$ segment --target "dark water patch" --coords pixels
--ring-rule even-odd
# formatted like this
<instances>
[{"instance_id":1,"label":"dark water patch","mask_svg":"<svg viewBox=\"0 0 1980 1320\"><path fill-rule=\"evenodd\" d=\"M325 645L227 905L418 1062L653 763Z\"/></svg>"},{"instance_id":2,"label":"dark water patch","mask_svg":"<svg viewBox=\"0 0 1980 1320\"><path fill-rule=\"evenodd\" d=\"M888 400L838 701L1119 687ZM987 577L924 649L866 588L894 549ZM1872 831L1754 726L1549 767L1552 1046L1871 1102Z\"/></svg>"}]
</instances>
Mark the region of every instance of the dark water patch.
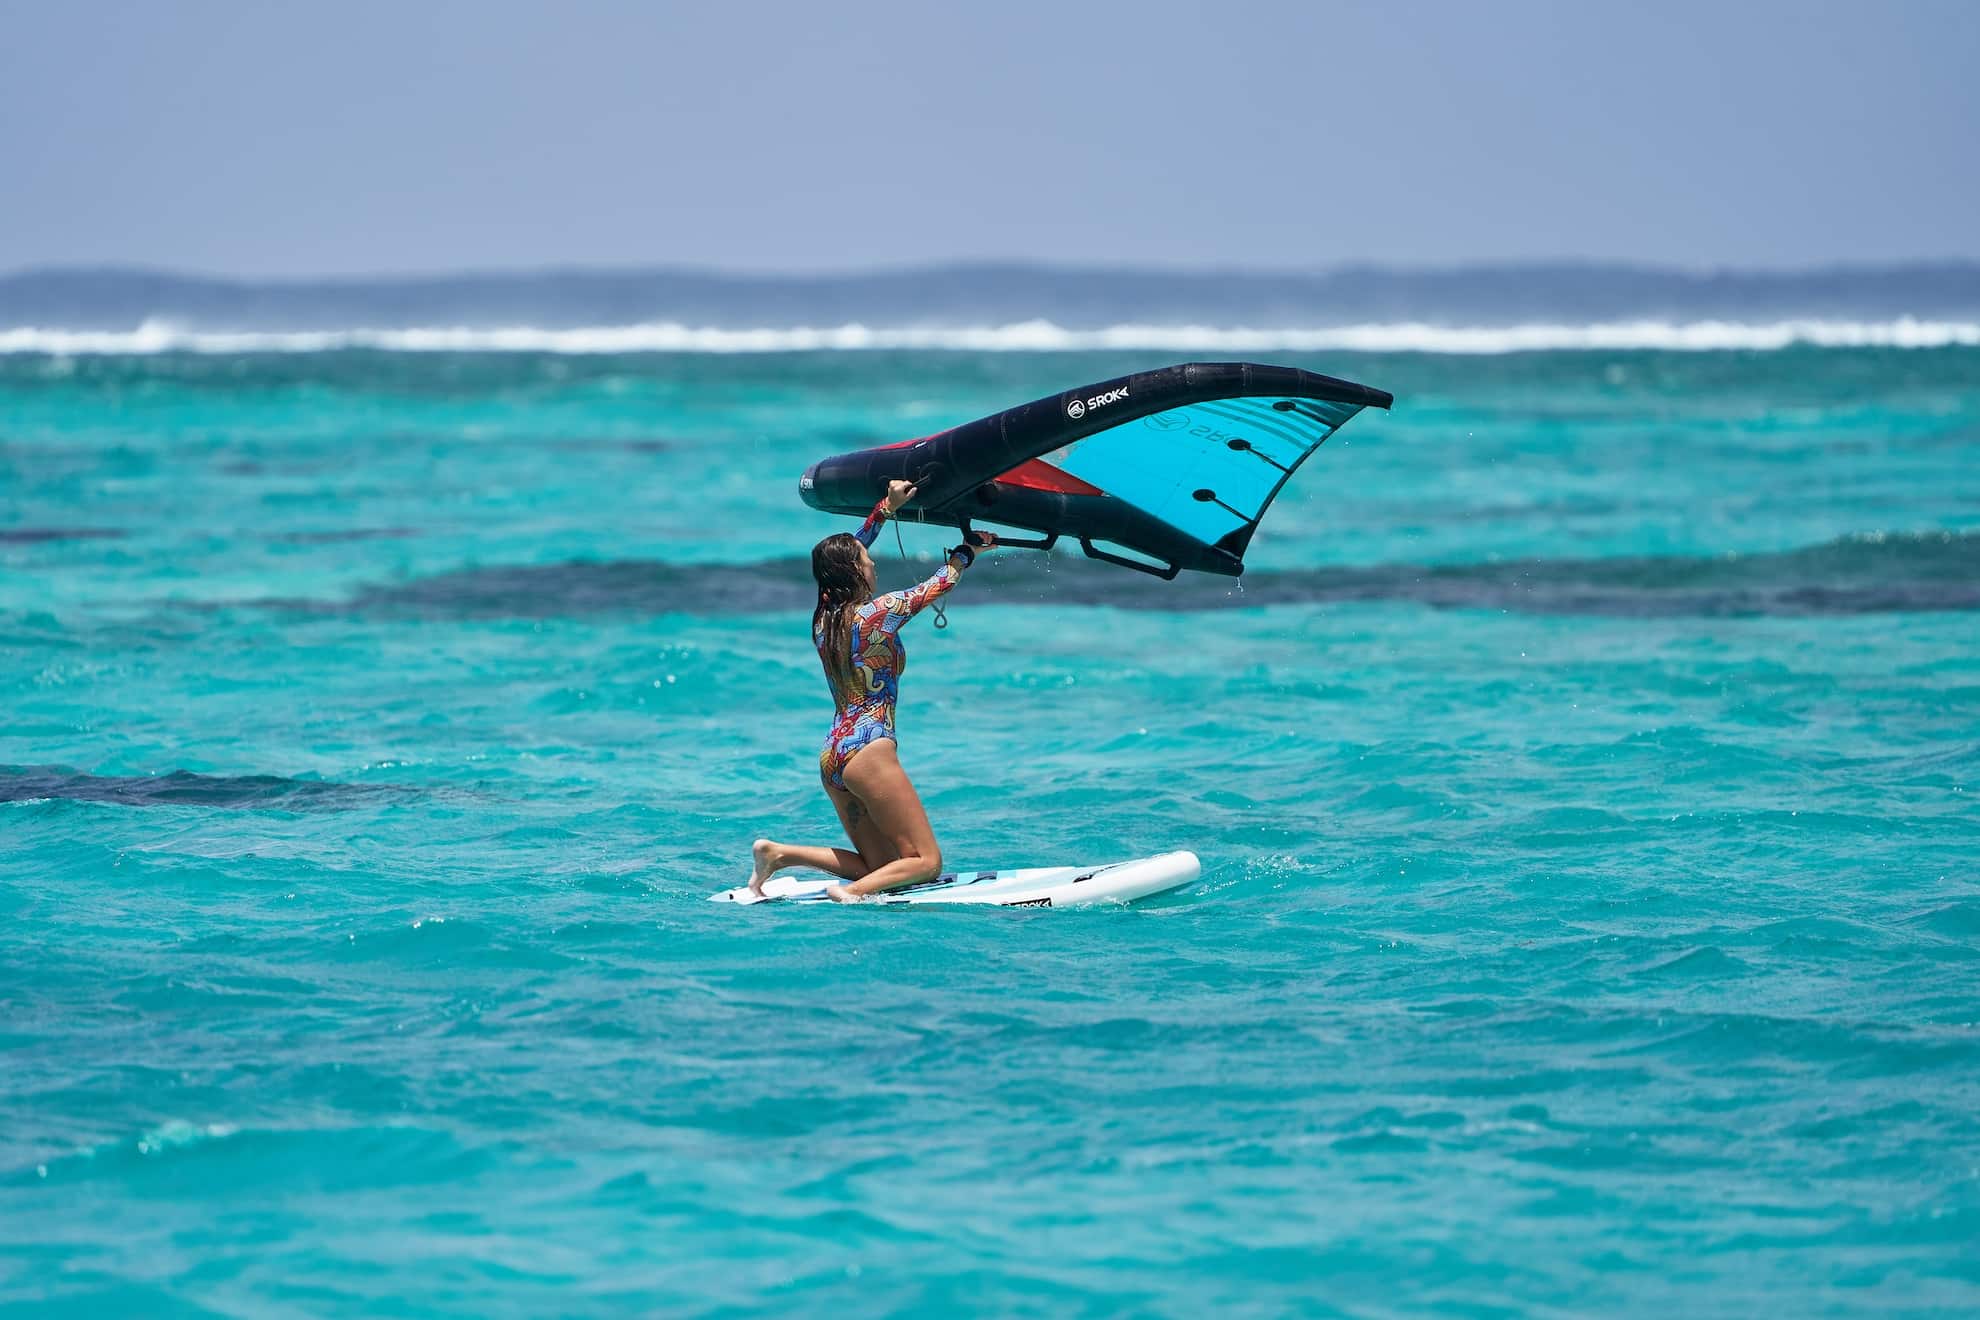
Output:
<instances>
[{"instance_id":1,"label":"dark water patch","mask_svg":"<svg viewBox=\"0 0 1980 1320\"><path fill-rule=\"evenodd\" d=\"M15 1186L107 1183L134 1195L223 1200L244 1188L278 1184L294 1192L343 1192L438 1185L486 1172L503 1157L505 1146L467 1146L448 1133L403 1125L308 1129L236 1129L223 1124L199 1125L176 1120L139 1134L47 1161L36 1169L13 1172L5 1181Z\"/></svg>"},{"instance_id":2,"label":"dark water patch","mask_svg":"<svg viewBox=\"0 0 1980 1320\"><path fill-rule=\"evenodd\" d=\"M45 542L69 540L99 540L123 538L127 533L119 529L99 528L26 527L0 529L0 544L33 544Z\"/></svg>"},{"instance_id":3,"label":"dark water patch","mask_svg":"<svg viewBox=\"0 0 1980 1320\"><path fill-rule=\"evenodd\" d=\"M1902 1127L1914 1129L1927 1129L1938 1122L1938 1113L1915 1100L1848 1109L1839 1113L1824 1113L1822 1117L1793 1124L1787 1130L1788 1134L1798 1138L1828 1141L1858 1137L1879 1127Z\"/></svg>"},{"instance_id":4,"label":"dark water patch","mask_svg":"<svg viewBox=\"0 0 1980 1320\"><path fill-rule=\"evenodd\" d=\"M1832 915L1790 917L1769 921L1740 932L1733 938L1739 945L1813 956L1828 955L1840 958L1857 956L1865 950L1888 947L1893 937L1874 926Z\"/></svg>"},{"instance_id":5,"label":"dark water patch","mask_svg":"<svg viewBox=\"0 0 1980 1320\"><path fill-rule=\"evenodd\" d=\"M1418 1136L1390 1131L1380 1131L1355 1134L1338 1138L1332 1142L1332 1150L1342 1155L1363 1154L1423 1154L1432 1148L1427 1140Z\"/></svg>"},{"instance_id":6,"label":"dark water patch","mask_svg":"<svg viewBox=\"0 0 1980 1320\"><path fill-rule=\"evenodd\" d=\"M1461 565L1378 565L1252 572L1240 580L1191 574L1170 582L1080 559L1006 552L977 567L948 605L1081 605L1178 612L1269 606L1404 601L1442 608L1630 618L1811 616L1913 611L1962 611L1980 608L1980 533L1930 533L1851 538L1791 551L1750 555L1537 559ZM257 605L318 614L371 614L437 619L572 617L617 613L729 615L808 609L816 596L807 559L792 558L743 564L680 565L657 561L571 561L549 565L480 567L362 589L347 602L272 598ZM936 566L882 559L882 586L895 585Z\"/></svg>"},{"instance_id":7,"label":"dark water patch","mask_svg":"<svg viewBox=\"0 0 1980 1320\"><path fill-rule=\"evenodd\" d=\"M1440 523L1461 523L1526 522L1537 519L1597 518L1615 515L1621 507L1616 501L1579 497L1531 503L1505 503L1479 506L1465 505L1436 509L1434 519Z\"/></svg>"},{"instance_id":8,"label":"dark water patch","mask_svg":"<svg viewBox=\"0 0 1980 1320\"><path fill-rule=\"evenodd\" d=\"M415 529L399 527L313 531L301 531L276 534L272 539L278 542L297 544L329 544L388 539L409 539L421 534Z\"/></svg>"},{"instance_id":9,"label":"dark water patch","mask_svg":"<svg viewBox=\"0 0 1980 1320\"><path fill-rule=\"evenodd\" d=\"M1905 924L1954 940L1980 940L1980 900L1958 900L1917 913L1905 919Z\"/></svg>"},{"instance_id":10,"label":"dark water patch","mask_svg":"<svg viewBox=\"0 0 1980 1320\"><path fill-rule=\"evenodd\" d=\"M0 766L0 803L60 799L140 807L178 806L295 811L347 809L413 793L414 789L391 785L355 785L326 781L292 779L276 776L206 776L180 770L153 776L96 776L57 766Z\"/></svg>"},{"instance_id":11,"label":"dark water patch","mask_svg":"<svg viewBox=\"0 0 1980 1320\"><path fill-rule=\"evenodd\" d=\"M674 453L686 447L682 441L659 438L580 438L535 442L566 451L576 452L599 451L650 455Z\"/></svg>"},{"instance_id":12,"label":"dark water patch","mask_svg":"<svg viewBox=\"0 0 1980 1320\"><path fill-rule=\"evenodd\" d=\"M402 583L362 588L348 603L299 599L271 599L256 603L274 608L326 615L360 614L429 619L473 619L577 617L606 614L755 614L800 609L816 597L807 560L794 559L746 564L675 565L657 561L572 562L535 566L498 566L461 570Z\"/></svg>"},{"instance_id":13,"label":"dark water patch","mask_svg":"<svg viewBox=\"0 0 1980 1320\"><path fill-rule=\"evenodd\" d=\"M1050 577L1059 581L1048 598L1062 600L1096 588L1092 602L1139 608L1183 609L1344 602L1409 601L1438 608L1497 609L1523 613L1628 617L1687 617L1795 616L1980 609L1980 534L1931 533L1842 540L1785 552L1708 557L1678 556L1516 560L1466 565L1373 565L1246 574L1239 589L1214 579L1119 583L1086 564L1052 567ZM1161 588L1185 587L1165 600Z\"/></svg>"},{"instance_id":14,"label":"dark water patch","mask_svg":"<svg viewBox=\"0 0 1980 1320\"><path fill-rule=\"evenodd\" d=\"M1743 975L1751 970L1739 959L1715 947L1706 946L1693 949L1637 969L1631 974L1640 978L1689 981L1710 980Z\"/></svg>"}]
</instances>

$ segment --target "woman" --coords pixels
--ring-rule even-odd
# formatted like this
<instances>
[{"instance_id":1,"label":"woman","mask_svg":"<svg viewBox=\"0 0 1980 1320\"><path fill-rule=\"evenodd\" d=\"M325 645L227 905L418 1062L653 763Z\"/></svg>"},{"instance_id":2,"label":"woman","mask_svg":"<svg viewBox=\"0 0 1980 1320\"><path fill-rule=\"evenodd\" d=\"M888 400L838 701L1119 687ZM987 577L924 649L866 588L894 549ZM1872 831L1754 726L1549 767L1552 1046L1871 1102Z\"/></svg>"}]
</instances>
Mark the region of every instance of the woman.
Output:
<instances>
[{"instance_id":1,"label":"woman","mask_svg":"<svg viewBox=\"0 0 1980 1320\"><path fill-rule=\"evenodd\" d=\"M924 810L898 759L895 709L905 658L898 631L916 614L954 587L979 550L995 546L995 537L984 532L950 550L945 566L915 587L875 598L874 563L868 551L883 521L915 496L913 484L895 480L856 534L835 533L813 547L813 572L820 592L813 619L813 636L839 713L819 758L821 779L854 848L788 845L761 838L754 843L750 889L760 894L765 880L786 867L805 866L839 876L850 883L827 888L834 901L857 902L865 895L932 879L941 871L941 855Z\"/></svg>"}]
</instances>

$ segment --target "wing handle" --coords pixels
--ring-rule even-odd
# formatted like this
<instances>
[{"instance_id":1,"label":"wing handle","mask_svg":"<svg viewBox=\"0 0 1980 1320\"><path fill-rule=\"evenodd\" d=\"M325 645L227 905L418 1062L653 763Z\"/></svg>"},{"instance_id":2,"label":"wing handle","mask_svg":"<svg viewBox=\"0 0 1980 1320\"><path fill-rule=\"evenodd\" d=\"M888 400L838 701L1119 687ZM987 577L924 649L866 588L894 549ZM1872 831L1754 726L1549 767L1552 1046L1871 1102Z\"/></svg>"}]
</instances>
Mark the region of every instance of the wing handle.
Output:
<instances>
[{"instance_id":1,"label":"wing handle","mask_svg":"<svg viewBox=\"0 0 1980 1320\"><path fill-rule=\"evenodd\" d=\"M1165 580L1174 580L1181 570L1178 564L1171 562L1159 567L1134 560L1100 549L1088 538L1082 537L1080 543L1085 554L1090 558L1137 570Z\"/></svg>"},{"instance_id":2,"label":"wing handle","mask_svg":"<svg viewBox=\"0 0 1980 1320\"><path fill-rule=\"evenodd\" d=\"M1026 549L1048 550L1056 544L1059 534L1054 532L1037 539L1009 537L1000 532L997 536L997 543L1000 548L1004 547ZM970 520L966 517L958 517L958 526L966 540L971 534Z\"/></svg>"}]
</instances>

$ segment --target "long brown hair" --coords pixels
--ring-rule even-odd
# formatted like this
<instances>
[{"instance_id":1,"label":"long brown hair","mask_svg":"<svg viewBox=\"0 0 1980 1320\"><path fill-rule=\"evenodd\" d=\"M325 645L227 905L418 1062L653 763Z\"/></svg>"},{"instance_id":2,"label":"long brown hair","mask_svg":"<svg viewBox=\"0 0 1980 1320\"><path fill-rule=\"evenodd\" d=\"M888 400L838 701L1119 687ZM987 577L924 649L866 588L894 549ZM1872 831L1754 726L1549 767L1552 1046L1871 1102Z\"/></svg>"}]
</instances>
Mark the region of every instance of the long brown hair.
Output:
<instances>
[{"instance_id":1,"label":"long brown hair","mask_svg":"<svg viewBox=\"0 0 1980 1320\"><path fill-rule=\"evenodd\" d=\"M812 629L835 701L842 701L854 694L853 658L851 652L854 613L867 595L868 586L860 562L860 541L850 533L836 533L821 540L814 548L812 558L813 573L820 592L814 611Z\"/></svg>"}]
</instances>

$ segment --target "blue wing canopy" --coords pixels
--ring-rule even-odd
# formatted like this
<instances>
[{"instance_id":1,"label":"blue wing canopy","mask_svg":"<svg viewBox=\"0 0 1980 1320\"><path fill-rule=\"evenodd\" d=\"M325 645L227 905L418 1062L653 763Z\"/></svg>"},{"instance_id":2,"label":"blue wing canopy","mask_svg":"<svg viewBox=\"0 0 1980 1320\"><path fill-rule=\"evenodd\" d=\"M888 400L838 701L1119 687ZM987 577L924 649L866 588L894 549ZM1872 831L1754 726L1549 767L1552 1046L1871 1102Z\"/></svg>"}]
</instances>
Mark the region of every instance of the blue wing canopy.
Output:
<instances>
[{"instance_id":1,"label":"blue wing canopy","mask_svg":"<svg viewBox=\"0 0 1980 1320\"><path fill-rule=\"evenodd\" d=\"M1364 407L1389 408L1393 398L1383 391L1297 369L1242 363L1199 363L1167 367L1051 396L927 437L824 459L806 472L799 488L806 502L825 511L863 516L890 479L914 480L921 493L900 517L967 528L973 519L1042 533L1037 539L1005 542L1046 549L1063 536L1076 539L1089 556L1170 577L1185 569L1237 575L1257 524L1286 481L1319 446ZM1120 547L1145 558L1123 557Z\"/></svg>"},{"instance_id":2,"label":"blue wing canopy","mask_svg":"<svg viewBox=\"0 0 1980 1320\"><path fill-rule=\"evenodd\" d=\"M1046 462L1080 481L1140 509L1200 543L1242 554L1260 518L1289 477L1329 436L1361 410L1362 404L1286 397L1241 397L1208 401L1154 413L1082 438L1047 456Z\"/></svg>"}]
</instances>

